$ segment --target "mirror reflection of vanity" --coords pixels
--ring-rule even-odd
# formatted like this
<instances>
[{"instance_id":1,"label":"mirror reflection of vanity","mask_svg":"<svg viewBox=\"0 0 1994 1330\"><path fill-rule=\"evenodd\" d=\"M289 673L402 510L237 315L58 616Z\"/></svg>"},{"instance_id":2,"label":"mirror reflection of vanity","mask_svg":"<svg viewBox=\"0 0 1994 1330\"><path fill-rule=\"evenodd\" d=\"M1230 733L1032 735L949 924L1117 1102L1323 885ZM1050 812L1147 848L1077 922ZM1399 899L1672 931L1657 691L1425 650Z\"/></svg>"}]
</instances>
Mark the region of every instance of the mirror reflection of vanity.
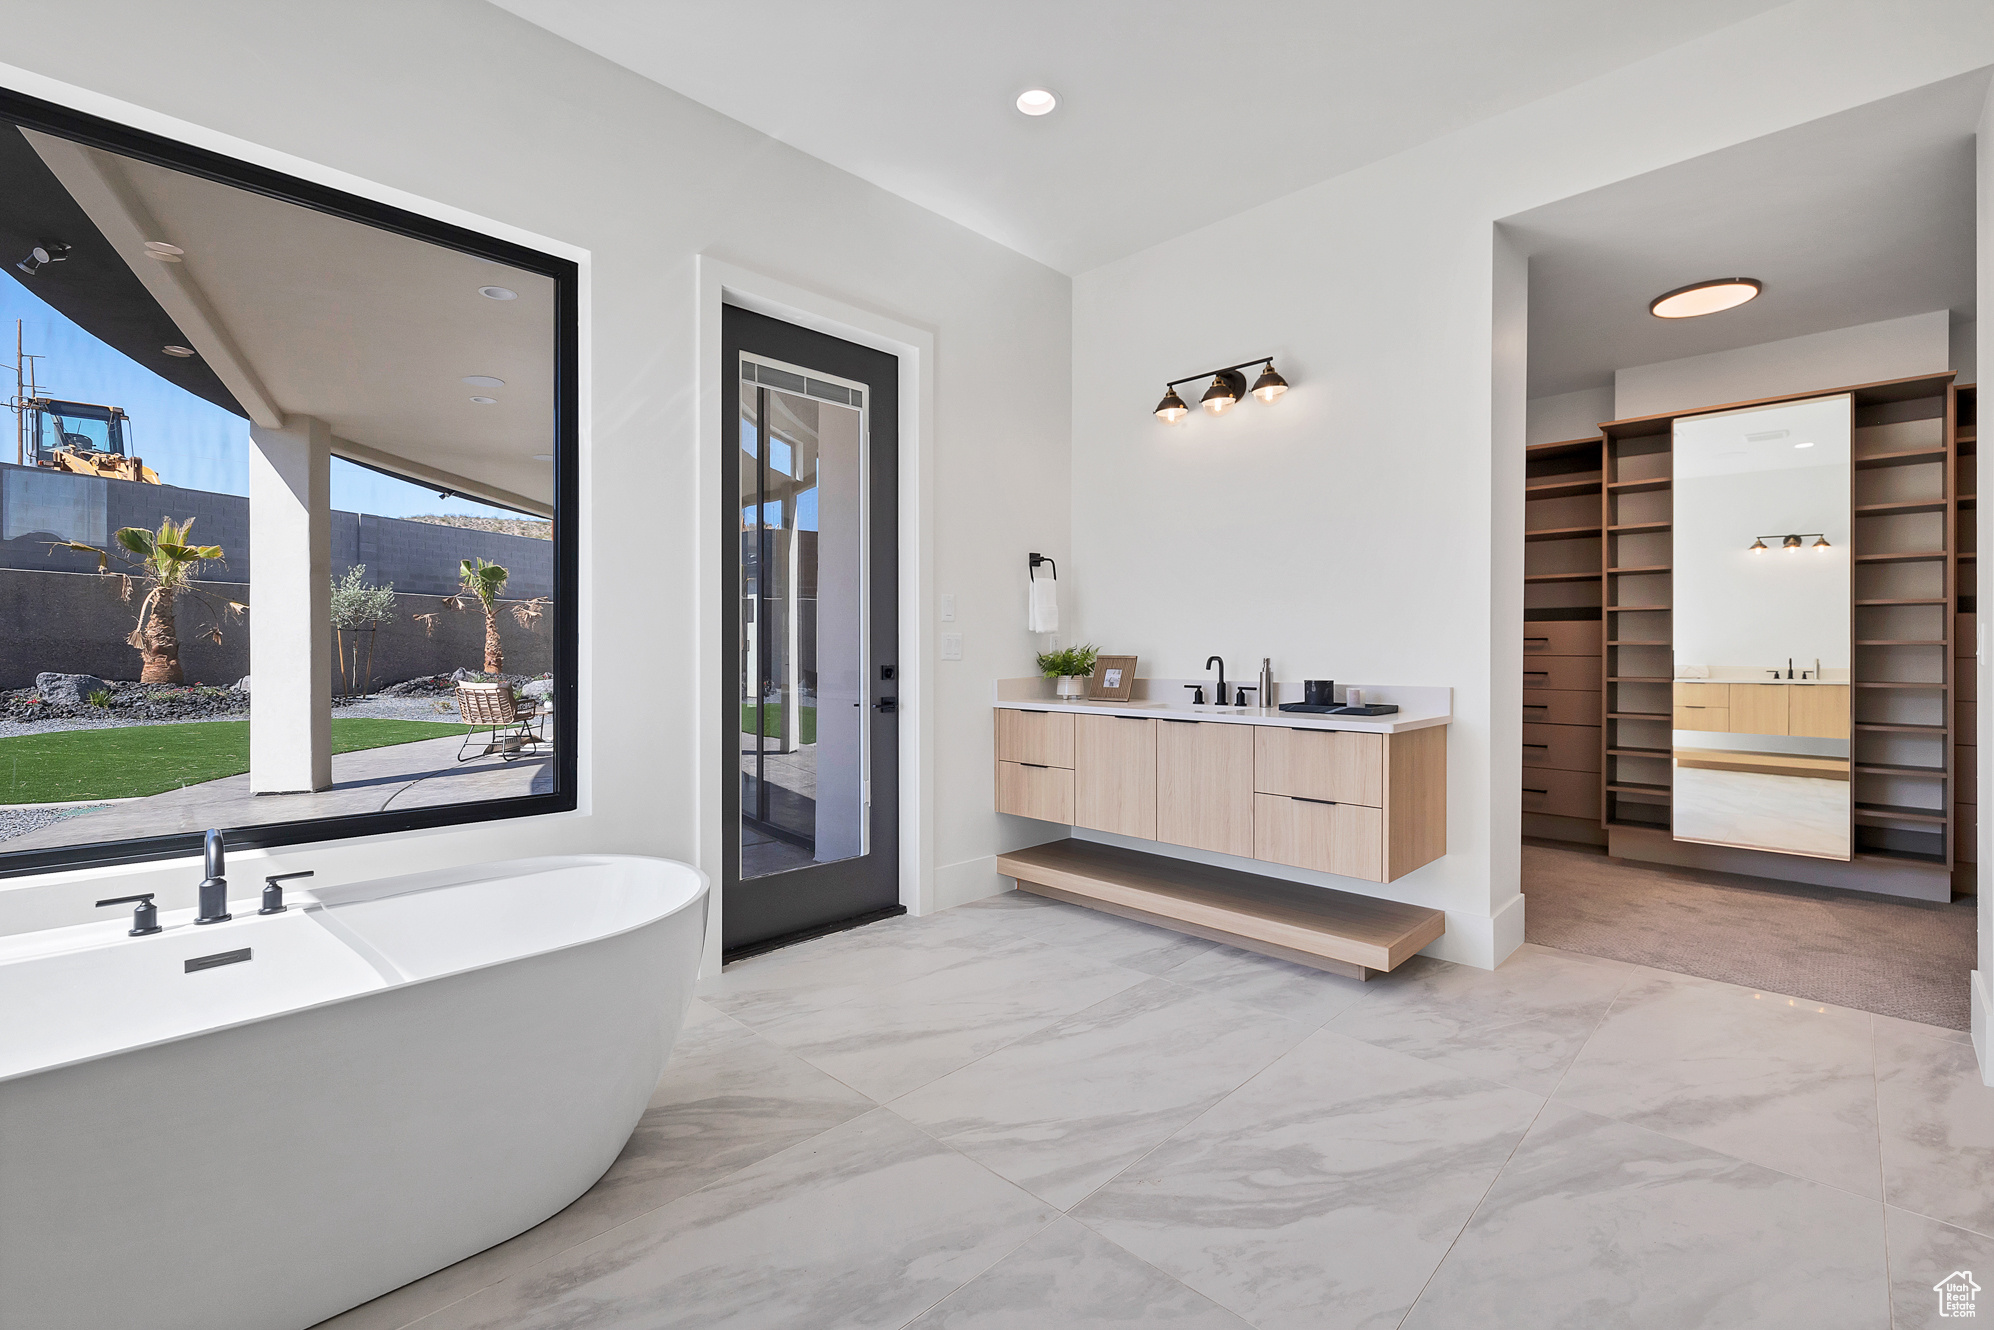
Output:
<instances>
[{"instance_id":1,"label":"mirror reflection of vanity","mask_svg":"<svg viewBox=\"0 0 1994 1330\"><path fill-rule=\"evenodd\" d=\"M1851 726L1850 397L1844 395L1677 419L1674 425L1674 507L1673 836L1682 840L1848 861L1852 845Z\"/></svg>"}]
</instances>

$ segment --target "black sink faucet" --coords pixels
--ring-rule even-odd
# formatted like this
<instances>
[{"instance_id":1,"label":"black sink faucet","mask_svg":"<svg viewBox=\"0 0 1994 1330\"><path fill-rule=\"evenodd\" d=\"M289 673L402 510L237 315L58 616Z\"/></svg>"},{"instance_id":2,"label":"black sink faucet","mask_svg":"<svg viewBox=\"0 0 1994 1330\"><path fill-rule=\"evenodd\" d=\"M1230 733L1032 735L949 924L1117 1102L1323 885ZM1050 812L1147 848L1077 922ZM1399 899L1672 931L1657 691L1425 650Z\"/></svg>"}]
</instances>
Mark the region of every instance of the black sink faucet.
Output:
<instances>
[{"instance_id":1,"label":"black sink faucet","mask_svg":"<svg viewBox=\"0 0 1994 1330\"><path fill-rule=\"evenodd\" d=\"M224 875L225 863L222 832L212 829L206 833L204 847L205 876L199 887L196 924L208 924L226 921L232 918L227 908L227 881Z\"/></svg>"},{"instance_id":2,"label":"black sink faucet","mask_svg":"<svg viewBox=\"0 0 1994 1330\"><path fill-rule=\"evenodd\" d=\"M1222 657L1214 655L1207 658L1205 668L1211 669L1216 662L1218 673L1216 688L1214 694L1215 705L1224 706L1226 701L1226 682Z\"/></svg>"}]
</instances>

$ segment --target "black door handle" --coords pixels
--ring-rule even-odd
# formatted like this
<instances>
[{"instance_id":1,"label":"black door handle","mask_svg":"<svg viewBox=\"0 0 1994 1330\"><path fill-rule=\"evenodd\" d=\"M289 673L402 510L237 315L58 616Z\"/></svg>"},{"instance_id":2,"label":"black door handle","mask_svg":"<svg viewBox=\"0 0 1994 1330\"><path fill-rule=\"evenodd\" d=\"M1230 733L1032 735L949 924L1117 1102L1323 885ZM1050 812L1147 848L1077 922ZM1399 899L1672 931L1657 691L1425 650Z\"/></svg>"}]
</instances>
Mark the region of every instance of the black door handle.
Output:
<instances>
[{"instance_id":1,"label":"black door handle","mask_svg":"<svg viewBox=\"0 0 1994 1330\"><path fill-rule=\"evenodd\" d=\"M884 697L877 700L873 705L883 713L896 713L896 697Z\"/></svg>"}]
</instances>

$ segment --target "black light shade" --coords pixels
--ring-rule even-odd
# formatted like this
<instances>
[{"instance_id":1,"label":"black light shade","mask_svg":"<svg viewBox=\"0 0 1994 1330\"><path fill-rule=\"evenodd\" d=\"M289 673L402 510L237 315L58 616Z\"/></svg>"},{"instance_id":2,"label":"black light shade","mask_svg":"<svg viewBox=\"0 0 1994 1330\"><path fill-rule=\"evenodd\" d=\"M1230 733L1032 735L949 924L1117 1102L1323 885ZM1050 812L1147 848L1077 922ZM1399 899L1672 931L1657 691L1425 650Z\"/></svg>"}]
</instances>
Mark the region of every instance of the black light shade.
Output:
<instances>
[{"instance_id":1,"label":"black light shade","mask_svg":"<svg viewBox=\"0 0 1994 1330\"><path fill-rule=\"evenodd\" d=\"M1749 552L1766 552L1768 548L1765 544L1763 538L1755 538L1754 542L1749 548Z\"/></svg>"},{"instance_id":2,"label":"black light shade","mask_svg":"<svg viewBox=\"0 0 1994 1330\"><path fill-rule=\"evenodd\" d=\"M1189 408L1173 387L1167 390L1165 395L1155 409L1154 414L1168 424L1179 423L1189 412Z\"/></svg>"},{"instance_id":3,"label":"black light shade","mask_svg":"<svg viewBox=\"0 0 1994 1330\"><path fill-rule=\"evenodd\" d=\"M1830 543L1826 540L1825 535L1818 536L1812 548L1819 550L1830 548Z\"/></svg>"},{"instance_id":4,"label":"black light shade","mask_svg":"<svg viewBox=\"0 0 1994 1330\"><path fill-rule=\"evenodd\" d=\"M1213 417L1223 415L1235 405L1243 394L1245 383L1244 375L1235 370L1227 370L1217 374L1201 399L1202 408Z\"/></svg>"},{"instance_id":5,"label":"black light shade","mask_svg":"<svg viewBox=\"0 0 1994 1330\"><path fill-rule=\"evenodd\" d=\"M1270 403L1287 390L1289 385L1275 369L1270 360L1253 385L1251 394L1264 403Z\"/></svg>"},{"instance_id":6,"label":"black light shade","mask_svg":"<svg viewBox=\"0 0 1994 1330\"><path fill-rule=\"evenodd\" d=\"M1783 538L1782 547L1786 549L1793 550L1801 548L1802 544L1801 536L1789 534Z\"/></svg>"}]
</instances>

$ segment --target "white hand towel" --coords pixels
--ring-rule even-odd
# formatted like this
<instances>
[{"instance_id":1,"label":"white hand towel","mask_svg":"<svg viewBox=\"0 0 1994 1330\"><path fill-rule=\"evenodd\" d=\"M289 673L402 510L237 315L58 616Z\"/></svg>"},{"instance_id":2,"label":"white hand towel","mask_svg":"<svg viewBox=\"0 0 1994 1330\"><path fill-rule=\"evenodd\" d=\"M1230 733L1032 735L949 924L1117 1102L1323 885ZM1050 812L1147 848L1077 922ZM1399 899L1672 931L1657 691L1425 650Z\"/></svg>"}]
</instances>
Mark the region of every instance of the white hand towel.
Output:
<instances>
[{"instance_id":1,"label":"white hand towel","mask_svg":"<svg viewBox=\"0 0 1994 1330\"><path fill-rule=\"evenodd\" d=\"M1030 581L1028 605L1028 626L1030 631L1040 633L1056 632L1059 628L1059 617L1056 579L1033 577Z\"/></svg>"}]
</instances>

